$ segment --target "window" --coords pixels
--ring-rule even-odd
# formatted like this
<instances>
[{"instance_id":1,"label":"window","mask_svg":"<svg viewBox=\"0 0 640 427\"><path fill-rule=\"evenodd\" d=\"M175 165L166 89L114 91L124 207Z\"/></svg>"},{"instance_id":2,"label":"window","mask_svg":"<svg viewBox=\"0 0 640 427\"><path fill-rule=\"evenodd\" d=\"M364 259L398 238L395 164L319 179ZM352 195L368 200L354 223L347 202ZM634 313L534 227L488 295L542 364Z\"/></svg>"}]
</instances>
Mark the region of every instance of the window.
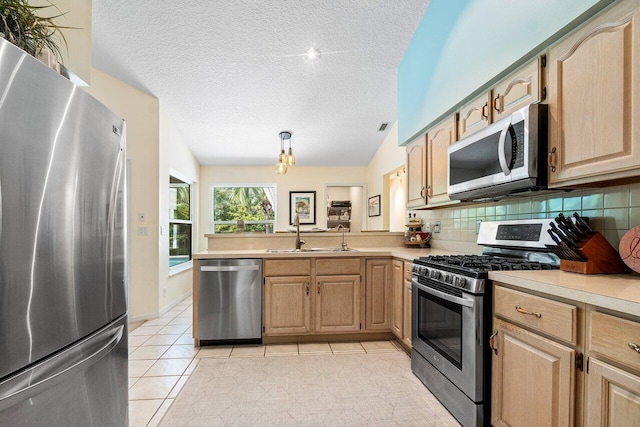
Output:
<instances>
[{"instance_id":1,"label":"window","mask_svg":"<svg viewBox=\"0 0 640 427\"><path fill-rule=\"evenodd\" d=\"M213 185L211 189L212 210L211 229L213 233L253 232L274 233L276 221L275 201L276 189L275 185Z\"/></svg>"},{"instance_id":2,"label":"window","mask_svg":"<svg viewBox=\"0 0 640 427\"><path fill-rule=\"evenodd\" d=\"M169 267L171 268L191 261L192 257L192 228L191 201L191 185L184 181L173 176L170 176L169 191Z\"/></svg>"}]
</instances>

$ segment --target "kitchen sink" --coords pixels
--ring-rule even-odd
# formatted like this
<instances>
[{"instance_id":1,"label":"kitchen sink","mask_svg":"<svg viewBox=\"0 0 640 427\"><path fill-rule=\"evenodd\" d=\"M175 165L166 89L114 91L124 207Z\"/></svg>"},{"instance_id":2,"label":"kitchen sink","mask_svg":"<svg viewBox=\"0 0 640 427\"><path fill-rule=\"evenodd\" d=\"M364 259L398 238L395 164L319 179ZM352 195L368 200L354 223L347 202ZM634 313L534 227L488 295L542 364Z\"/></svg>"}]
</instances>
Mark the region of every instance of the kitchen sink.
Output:
<instances>
[{"instance_id":1,"label":"kitchen sink","mask_svg":"<svg viewBox=\"0 0 640 427\"><path fill-rule=\"evenodd\" d=\"M315 252L358 252L356 249L348 248L345 249L337 247L335 248L313 248L291 249L267 249L266 252L269 253L294 253Z\"/></svg>"}]
</instances>

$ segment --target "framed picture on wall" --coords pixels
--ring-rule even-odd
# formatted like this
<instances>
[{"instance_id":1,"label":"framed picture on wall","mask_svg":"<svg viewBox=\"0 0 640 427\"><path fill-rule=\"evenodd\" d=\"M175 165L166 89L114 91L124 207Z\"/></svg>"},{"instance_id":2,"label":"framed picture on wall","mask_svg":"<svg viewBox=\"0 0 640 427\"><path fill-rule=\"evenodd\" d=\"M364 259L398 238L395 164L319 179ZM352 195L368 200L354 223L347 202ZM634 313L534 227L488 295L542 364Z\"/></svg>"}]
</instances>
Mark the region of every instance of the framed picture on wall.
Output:
<instances>
[{"instance_id":1,"label":"framed picture on wall","mask_svg":"<svg viewBox=\"0 0 640 427\"><path fill-rule=\"evenodd\" d=\"M290 191L290 218L289 222L292 226L294 223L296 214L298 214L300 219L300 224L316 224L316 191L306 191L302 192L294 191Z\"/></svg>"},{"instance_id":2,"label":"framed picture on wall","mask_svg":"<svg viewBox=\"0 0 640 427\"><path fill-rule=\"evenodd\" d=\"M368 216L371 217L380 216L381 214L381 210L380 205L381 195L375 195L377 196L370 197L368 200Z\"/></svg>"}]
</instances>

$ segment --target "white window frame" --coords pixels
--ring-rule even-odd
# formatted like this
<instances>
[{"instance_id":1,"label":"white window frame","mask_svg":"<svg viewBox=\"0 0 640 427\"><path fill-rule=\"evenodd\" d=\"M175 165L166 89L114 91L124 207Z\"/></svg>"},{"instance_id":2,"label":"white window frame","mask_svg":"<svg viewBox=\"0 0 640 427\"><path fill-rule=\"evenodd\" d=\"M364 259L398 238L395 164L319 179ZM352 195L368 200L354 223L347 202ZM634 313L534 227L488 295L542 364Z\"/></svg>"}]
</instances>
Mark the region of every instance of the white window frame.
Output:
<instances>
[{"instance_id":1,"label":"white window frame","mask_svg":"<svg viewBox=\"0 0 640 427\"><path fill-rule=\"evenodd\" d=\"M170 178L173 177L189 185L189 194L190 220L173 220L169 218L168 227L171 227L171 223L185 223L191 225L191 248L190 259L188 262L184 262L174 266L169 266L169 276L171 276L193 268L194 237L194 211L193 200L195 181L188 177L171 168L169 172ZM171 231L167 228L167 237ZM168 186L172 186L170 182ZM170 261L167 258L167 263Z\"/></svg>"}]
</instances>

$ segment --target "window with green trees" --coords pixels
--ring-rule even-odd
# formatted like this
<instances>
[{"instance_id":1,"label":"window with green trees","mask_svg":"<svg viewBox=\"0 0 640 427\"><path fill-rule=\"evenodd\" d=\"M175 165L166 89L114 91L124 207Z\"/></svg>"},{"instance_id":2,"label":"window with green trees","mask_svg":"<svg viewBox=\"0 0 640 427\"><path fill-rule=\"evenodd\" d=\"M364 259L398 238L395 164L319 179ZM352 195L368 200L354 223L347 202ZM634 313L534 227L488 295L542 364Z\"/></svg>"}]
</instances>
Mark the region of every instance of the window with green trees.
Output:
<instances>
[{"instance_id":1,"label":"window with green trees","mask_svg":"<svg viewBox=\"0 0 640 427\"><path fill-rule=\"evenodd\" d=\"M212 233L252 232L273 233L275 229L276 219L275 199L276 189L275 185L213 185L211 189L212 210L211 229Z\"/></svg>"},{"instance_id":2,"label":"window with green trees","mask_svg":"<svg viewBox=\"0 0 640 427\"><path fill-rule=\"evenodd\" d=\"M169 192L169 266L173 267L188 262L192 259L192 223L191 206L190 202L191 198L191 188L190 184L170 175Z\"/></svg>"}]
</instances>

